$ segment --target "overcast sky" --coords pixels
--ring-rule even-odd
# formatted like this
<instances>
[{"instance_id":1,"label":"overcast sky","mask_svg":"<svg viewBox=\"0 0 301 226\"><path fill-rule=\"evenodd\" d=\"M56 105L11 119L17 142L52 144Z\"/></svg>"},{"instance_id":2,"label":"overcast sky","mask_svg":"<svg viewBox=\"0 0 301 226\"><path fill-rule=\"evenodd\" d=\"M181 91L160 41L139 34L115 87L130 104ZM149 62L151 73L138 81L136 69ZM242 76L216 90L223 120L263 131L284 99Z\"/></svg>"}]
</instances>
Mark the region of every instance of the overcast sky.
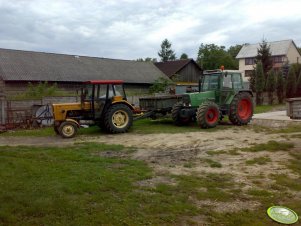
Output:
<instances>
[{"instance_id":1,"label":"overcast sky","mask_svg":"<svg viewBox=\"0 0 301 226\"><path fill-rule=\"evenodd\" d=\"M227 47L237 44L250 43L258 43L264 38L269 41L293 39L297 46L301 46L301 0L242 0L238 1L228 0L106 0L0 0L0 48L17 49L68 54L93 56L118 59L133 59L149 57L158 58L157 52L159 51L162 40L166 38L172 42L172 47L178 58L184 52L195 59L200 43L223 45Z\"/></svg>"}]
</instances>

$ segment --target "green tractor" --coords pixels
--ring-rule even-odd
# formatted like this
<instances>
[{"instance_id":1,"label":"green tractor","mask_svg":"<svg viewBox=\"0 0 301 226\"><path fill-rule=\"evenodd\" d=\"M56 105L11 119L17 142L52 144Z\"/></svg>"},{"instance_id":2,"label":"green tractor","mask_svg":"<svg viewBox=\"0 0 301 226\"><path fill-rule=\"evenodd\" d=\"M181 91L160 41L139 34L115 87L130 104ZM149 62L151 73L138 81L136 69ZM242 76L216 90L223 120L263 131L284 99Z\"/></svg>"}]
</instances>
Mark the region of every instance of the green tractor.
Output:
<instances>
[{"instance_id":1,"label":"green tractor","mask_svg":"<svg viewBox=\"0 0 301 226\"><path fill-rule=\"evenodd\" d=\"M199 87L199 92L183 94L182 101L175 104L172 110L172 117L175 124L179 126L188 124L192 121L196 120L198 124L201 128L212 128L216 126L220 120L222 120L224 116L228 116L233 125L245 125L249 123L253 115L253 103L252 99L253 95L252 91L243 88L243 82L241 73L238 71L232 71L214 70L212 71L205 71L200 78Z\"/></svg>"}]
</instances>

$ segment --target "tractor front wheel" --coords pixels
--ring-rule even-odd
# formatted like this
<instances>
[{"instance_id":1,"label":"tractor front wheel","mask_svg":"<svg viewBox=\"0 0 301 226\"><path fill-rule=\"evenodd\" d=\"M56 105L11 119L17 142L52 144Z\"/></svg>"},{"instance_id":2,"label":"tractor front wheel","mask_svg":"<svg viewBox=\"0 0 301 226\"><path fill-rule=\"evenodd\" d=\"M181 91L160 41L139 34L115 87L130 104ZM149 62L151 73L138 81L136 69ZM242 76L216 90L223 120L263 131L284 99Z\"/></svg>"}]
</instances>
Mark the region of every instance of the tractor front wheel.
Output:
<instances>
[{"instance_id":1,"label":"tractor front wheel","mask_svg":"<svg viewBox=\"0 0 301 226\"><path fill-rule=\"evenodd\" d=\"M199 106L199 107L196 114L197 120L198 125L202 128L211 128L216 127L220 118L220 113L218 105L213 102L206 102Z\"/></svg>"},{"instance_id":2,"label":"tractor front wheel","mask_svg":"<svg viewBox=\"0 0 301 226\"><path fill-rule=\"evenodd\" d=\"M130 127L131 127L133 120L133 114L130 108L127 106L123 104L115 104L110 107L106 112L104 120L104 125L106 130L111 133L122 133L127 132Z\"/></svg>"},{"instance_id":3,"label":"tractor front wheel","mask_svg":"<svg viewBox=\"0 0 301 226\"><path fill-rule=\"evenodd\" d=\"M253 114L253 105L252 98L250 94L246 92L245 92L237 94L234 98L230 106L229 119L234 125L245 125L249 123L252 118Z\"/></svg>"},{"instance_id":4,"label":"tractor front wheel","mask_svg":"<svg viewBox=\"0 0 301 226\"><path fill-rule=\"evenodd\" d=\"M182 117L180 116L180 112L183 107L183 103L181 102L177 102L179 103L176 103L173 107L171 112L173 121L175 125L180 126L186 125L190 123L191 122L191 118L189 117Z\"/></svg>"},{"instance_id":5,"label":"tractor front wheel","mask_svg":"<svg viewBox=\"0 0 301 226\"><path fill-rule=\"evenodd\" d=\"M78 127L77 126L74 122L64 121L66 122L61 123L61 124L58 129L59 134L64 138L71 138L75 136L77 132Z\"/></svg>"}]
</instances>

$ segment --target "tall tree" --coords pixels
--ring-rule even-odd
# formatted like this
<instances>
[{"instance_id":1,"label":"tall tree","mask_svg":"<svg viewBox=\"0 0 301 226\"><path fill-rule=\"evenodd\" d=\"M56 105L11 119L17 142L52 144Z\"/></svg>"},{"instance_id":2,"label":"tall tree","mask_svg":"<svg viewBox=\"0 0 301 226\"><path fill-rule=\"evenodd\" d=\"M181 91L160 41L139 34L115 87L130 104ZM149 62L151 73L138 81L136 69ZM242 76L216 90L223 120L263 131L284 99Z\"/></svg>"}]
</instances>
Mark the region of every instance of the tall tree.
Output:
<instances>
[{"instance_id":1,"label":"tall tree","mask_svg":"<svg viewBox=\"0 0 301 226\"><path fill-rule=\"evenodd\" d=\"M249 86L250 90L253 90L251 91L256 92L255 81L256 83L256 72L255 74L256 70L255 67L251 74L248 80L249 80Z\"/></svg>"},{"instance_id":2,"label":"tall tree","mask_svg":"<svg viewBox=\"0 0 301 226\"><path fill-rule=\"evenodd\" d=\"M282 104L284 99L284 95L285 83L282 72L281 71L277 71L276 74L277 80L276 85L276 89L278 101L279 104Z\"/></svg>"},{"instance_id":3,"label":"tall tree","mask_svg":"<svg viewBox=\"0 0 301 226\"><path fill-rule=\"evenodd\" d=\"M188 55L186 53L182 53L182 55L180 57L181 60L184 60L188 59Z\"/></svg>"},{"instance_id":4,"label":"tall tree","mask_svg":"<svg viewBox=\"0 0 301 226\"><path fill-rule=\"evenodd\" d=\"M295 96L296 88L296 75L295 70L292 66L291 68L290 66L289 71L286 84L286 98L291 98Z\"/></svg>"},{"instance_id":5,"label":"tall tree","mask_svg":"<svg viewBox=\"0 0 301 226\"><path fill-rule=\"evenodd\" d=\"M258 62L256 66L255 75L255 80L256 98L256 102L258 105L262 105L263 101L263 94L262 96L265 86L265 79L263 70L263 66L261 62Z\"/></svg>"},{"instance_id":6,"label":"tall tree","mask_svg":"<svg viewBox=\"0 0 301 226\"><path fill-rule=\"evenodd\" d=\"M199 48L198 54L197 61L200 66L206 70L216 69L220 68L223 64L226 69L238 69L238 65L235 62L235 61L229 53L225 50L225 46L218 46L214 44L205 44L205 45L202 43Z\"/></svg>"},{"instance_id":7,"label":"tall tree","mask_svg":"<svg viewBox=\"0 0 301 226\"><path fill-rule=\"evenodd\" d=\"M296 91L296 95L294 96L298 97L301 97L301 72L300 72L298 77Z\"/></svg>"},{"instance_id":8,"label":"tall tree","mask_svg":"<svg viewBox=\"0 0 301 226\"><path fill-rule=\"evenodd\" d=\"M227 51L227 52L232 58L235 63L235 66L238 70L239 66L239 61L240 60L236 59L236 57L241 49L243 45L240 45L238 44L234 46L230 46L228 50Z\"/></svg>"},{"instance_id":9,"label":"tall tree","mask_svg":"<svg viewBox=\"0 0 301 226\"><path fill-rule=\"evenodd\" d=\"M265 78L267 78L267 74L268 72L272 67L272 60L271 56L270 47L267 42L267 41L263 39L262 41L263 42L259 44L259 49L257 50L258 52L256 58L257 62L261 62L263 67L263 70Z\"/></svg>"},{"instance_id":10,"label":"tall tree","mask_svg":"<svg viewBox=\"0 0 301 226\"><path fill-rule=\"evenodd\" d=\"M275 75L276 75L274 70L273 69L268 72L268 75L266 83L266 90L268 93L269 104L272 105L274 100L274 94L276 86L276 80Z\"/></svg>"},{"instance_id":11,"label":"tall tree","mask_svg":"<svg viewBox=\"0 0 301 226\"><path fill-rule=\"evenodd\" d=\"M158 53L159 56L161 60L161 62L171 61L172 60L176 60L176 56L174 52L171 48L171 44L172 45L168 40L169 39L164 39L161 44L161 49Z\"/></svg>"}]
</instances>

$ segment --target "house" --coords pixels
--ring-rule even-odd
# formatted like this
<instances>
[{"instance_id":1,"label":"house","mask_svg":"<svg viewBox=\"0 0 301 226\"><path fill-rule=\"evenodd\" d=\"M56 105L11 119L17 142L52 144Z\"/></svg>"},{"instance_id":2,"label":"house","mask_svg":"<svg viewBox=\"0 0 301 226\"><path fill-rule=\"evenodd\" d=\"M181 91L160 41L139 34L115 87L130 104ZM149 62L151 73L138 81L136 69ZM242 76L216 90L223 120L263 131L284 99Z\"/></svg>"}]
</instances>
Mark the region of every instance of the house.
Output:
<instances>
[{"instance_id":1,"label":"house","mask_svg":"<svg viewBox=\"0 0 301 226\"><path fill-rule=\"evenodd\" d=\"M293 40L284 40L282 41L268 42L268 46L269 44L273 63L273 67L277 70L281 69L282 66L287 63L290 64L300 62L301 58L300 53L299 53L296 45ZM244 80L248 80L254 69L255 63L255 57L257 56L257 52L260 47L260 43L256 44L245 44L241 49L236 57L239 61L239 70L244 74Z\"/></svg>"},{"instance_id":2,"label":"house","mask_svg":"<svg viewBox=\"0 0 301 226\"><path fill-rule=\"evenodd\" d=\"M189 59L185 60L179 60L155 63L156 66L167 76L173 81L176 83L176 93L184 93L187 88L191 88L195 87L197 90L199 80L202 73L202 70L200 66L192 59Z\"/></svg>"},{"instance_id":3,"label":"house","mask_svg":"<svg viewBox=\"0 0 301 226\"><path fill-rule=\"evenodd\" d=\"M128 96L135 96L135 98L129 100L133 103L137 104L138 96L148 93L148 89L158 78L163 77L169 80L169 78L163 73L151 62L141 62L126 60L121 60L93 57L72 55L49 53L28 51L5 49L0 49L0 124L4 122L7 109L6 100L24 92L27 88L30 81L33 84L47 81L49 84L56 83L59 88L75 95L82 83L89 80L124 80L126 91Z\"/></svg>"}]
</instances>

